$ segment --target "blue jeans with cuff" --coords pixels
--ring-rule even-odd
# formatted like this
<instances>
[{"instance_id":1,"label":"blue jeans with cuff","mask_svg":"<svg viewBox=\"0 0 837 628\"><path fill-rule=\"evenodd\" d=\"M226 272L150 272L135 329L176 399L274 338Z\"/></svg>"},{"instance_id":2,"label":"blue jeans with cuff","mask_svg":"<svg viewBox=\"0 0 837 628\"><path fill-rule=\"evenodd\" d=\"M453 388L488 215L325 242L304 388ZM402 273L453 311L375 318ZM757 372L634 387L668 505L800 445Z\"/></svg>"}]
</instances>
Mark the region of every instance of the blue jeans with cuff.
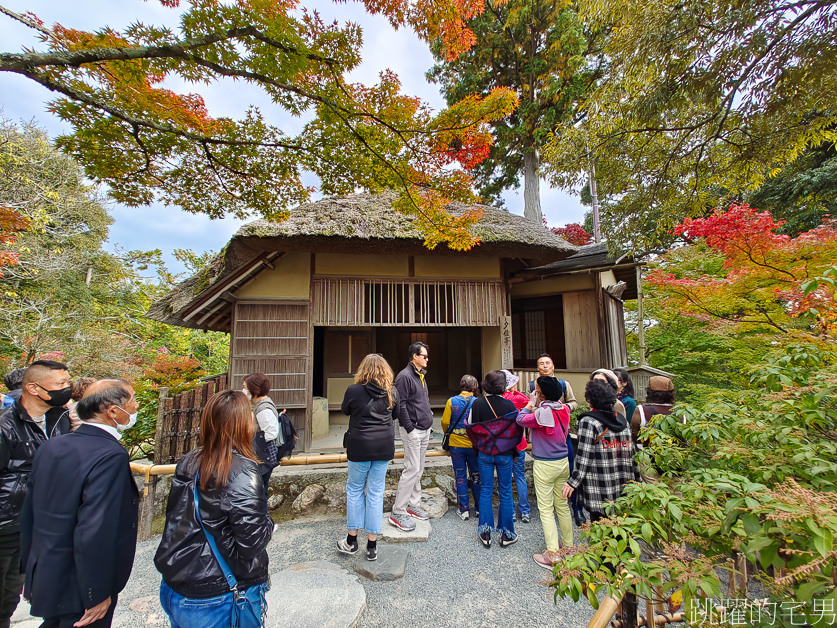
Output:
<instances>
[{"instance_id":1,"label":"blue jeans with cuff","mask_svg":"<svg viewBox=\"0 0 837 628\"><path fill-rule=\"evenodd\" d=\"M346 487L347 501L347 530L354 530L363 528L370 534L380 534L382 526L385 481L389 460L384 461L348 462L348 475Z\"/></svg>"}]
</instances>

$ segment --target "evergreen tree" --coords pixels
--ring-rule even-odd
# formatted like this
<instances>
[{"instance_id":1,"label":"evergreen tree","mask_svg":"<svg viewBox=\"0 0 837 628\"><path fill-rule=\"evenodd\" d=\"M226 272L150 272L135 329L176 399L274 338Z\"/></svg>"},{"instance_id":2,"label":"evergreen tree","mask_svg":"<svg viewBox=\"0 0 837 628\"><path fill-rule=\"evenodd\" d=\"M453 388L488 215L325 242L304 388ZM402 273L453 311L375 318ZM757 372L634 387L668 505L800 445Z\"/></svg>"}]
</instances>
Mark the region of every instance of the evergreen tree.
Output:
<instances>
[{"instance_id":1,"label":"evergreen tree","mask_svg":"<svg viewBox=\"0 0 837 628\"><path fill-rule=\"evenodd\" d=\"M526 0L510 0L506 2L486 2L486 11L466 23L476 36L476 45L455 58L447 58L440 41L432 49L438 62L428 73L428 78L439 85L448 103L452 105L474 95L486 95L496 88L512 89L520 97L520 106L509 116L492 122L494 142L486 159L475 166L473 171L481 196L495 204L502 204L499 195L506 189L520 187L520 172L523 173L525 216L538 224L542 222L539 191L539 151L553 133L560 133L578 114L578 105L588 92L599 74L600 59L595 58L596 37L585 29L574 4L563 0L540 1Z\"/></svg>"}]
</instances>

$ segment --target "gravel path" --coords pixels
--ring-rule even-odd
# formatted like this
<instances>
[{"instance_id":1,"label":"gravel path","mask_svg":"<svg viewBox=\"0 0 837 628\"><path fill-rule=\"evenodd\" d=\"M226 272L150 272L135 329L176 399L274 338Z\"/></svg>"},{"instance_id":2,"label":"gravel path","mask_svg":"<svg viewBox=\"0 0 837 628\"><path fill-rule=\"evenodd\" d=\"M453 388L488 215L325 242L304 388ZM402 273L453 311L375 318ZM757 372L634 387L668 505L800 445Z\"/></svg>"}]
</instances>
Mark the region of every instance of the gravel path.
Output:
<instances>
[{"instance_id":1,"label":"gravel path","mask_svg":"<svg viewBox=\"0 0 837 628\"><path fill-rule=\"evenodd\" d=\"M477 540L475 518L463 523L451 509L443 518L431 520L433 530L428 542L405 544L411 551L405 578L391 582L374 582L359 577L366 591L367 607L358 625L362 627L526 626L558 626L570 628L585 628L594 612L587 601L560 600L553 604L552 590L540 584L550 574L532 561L532 554L543 550L543 535L537 514L530 524L516 523L519 542L507 548L494 545L487 551ZM335 542L345 533L345 518L328 516L297 519L280 525L269 546L271 572L277 572L297 563L324 560L351 570L353 558L337 553ZM114 623L117 627L168 626L156 596L161 579L152 562L160 537L139 544L131 579L120 597ZM15 624L23 628L38 624L23 620L22 612Z\"/></svg>"}]
</instances>

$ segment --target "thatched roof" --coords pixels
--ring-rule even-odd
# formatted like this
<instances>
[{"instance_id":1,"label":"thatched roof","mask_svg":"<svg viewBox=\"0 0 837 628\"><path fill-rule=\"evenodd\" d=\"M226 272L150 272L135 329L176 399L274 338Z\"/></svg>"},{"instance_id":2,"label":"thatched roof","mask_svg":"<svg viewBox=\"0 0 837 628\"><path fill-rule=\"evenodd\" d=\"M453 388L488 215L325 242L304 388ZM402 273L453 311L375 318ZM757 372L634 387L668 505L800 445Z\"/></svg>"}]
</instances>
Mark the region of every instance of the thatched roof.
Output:
<instances>
[{"instance_id":1,"label":"thatched roof","mask_svg":"<svg viewBox=\"0 0 837 628\"><path fill-rule=\"evenodd\" d=\"M531 279L590 271L612 270L618 281L624 281L628 287L623 295L623 300L632 300L637 298L637 287L635 267L644 263L629 255L615 255L610 253L606 243L596 243L582 246L578 248L576 253L564 259L540 266L524 269L514 274L516 278Z\"/></svg>"},{"instance_id":2,"label":"thatched roof","mask_svg":"<svg viewBox=\"0 0 837 628\"><path fill-rule=\"evenodd\" d=\"M378 194L355 194L344 197L328 198L301 206L291 211L289 218L279 223L261 219L242 226L219 255L214 258L206 268L178 285L164 297L154 303L147 314L149 318L173 324L197 327L195 323L184 321L179 314L208 291L235 276L243 277L262 271L260 261L281 252L295 251L364 254L446 255L464 257L496 257L521 259L528 265L549 263L575 254L576 248L554 233L520 216L486 206L475 206L484 213L471 232L482 242L467 252L453 251L441 244L431 252L424 246L424 236L416 227L416 218L392 210L395 193ZM453 202L446 208L453 216L475 207Z\"/></svg>"}]
</instances>

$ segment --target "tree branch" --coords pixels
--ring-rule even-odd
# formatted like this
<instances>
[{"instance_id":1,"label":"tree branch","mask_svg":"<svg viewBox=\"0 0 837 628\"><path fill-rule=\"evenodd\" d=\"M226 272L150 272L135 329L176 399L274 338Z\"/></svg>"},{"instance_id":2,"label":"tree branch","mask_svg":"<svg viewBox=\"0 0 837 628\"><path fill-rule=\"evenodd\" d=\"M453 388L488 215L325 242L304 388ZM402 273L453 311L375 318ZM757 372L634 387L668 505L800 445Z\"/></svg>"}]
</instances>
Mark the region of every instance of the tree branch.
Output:
<instances>
[{"instance_id":1,"label":"tree branch","mask_svg":"<svg viewBox=\"0 0 837 628\"><path fill-rule=\"evenodd\" d=\"M0 6L0 12L23 24L48 36L53 36L52 32L37 21L26 16L12 11L1 5Z\"/></svg>"},{"instance_id":2,"label":"tree branch","mask_svg":"<svg viewBox=\"0 0 837 628\"><path fill-rule=\"evenodd\" d=\"M296 49L266 35L252 26L238 28L233 28L221 33L211 33L202 37L185 39L179 42L149 46L99 47L86 49L64 50L50 52L0 53L0 71L11 71L37 68L47 66L79 67L86 64L101 62L163 58L181 58L190 51L223 42L251 37L287 54L332 66L337 64L336 60ZM18 15L0 6L0 11L33 27L37 27L33 21ZM54 38L54 33L40 26L41 31Z\"/></svg>"}]
</instances>

